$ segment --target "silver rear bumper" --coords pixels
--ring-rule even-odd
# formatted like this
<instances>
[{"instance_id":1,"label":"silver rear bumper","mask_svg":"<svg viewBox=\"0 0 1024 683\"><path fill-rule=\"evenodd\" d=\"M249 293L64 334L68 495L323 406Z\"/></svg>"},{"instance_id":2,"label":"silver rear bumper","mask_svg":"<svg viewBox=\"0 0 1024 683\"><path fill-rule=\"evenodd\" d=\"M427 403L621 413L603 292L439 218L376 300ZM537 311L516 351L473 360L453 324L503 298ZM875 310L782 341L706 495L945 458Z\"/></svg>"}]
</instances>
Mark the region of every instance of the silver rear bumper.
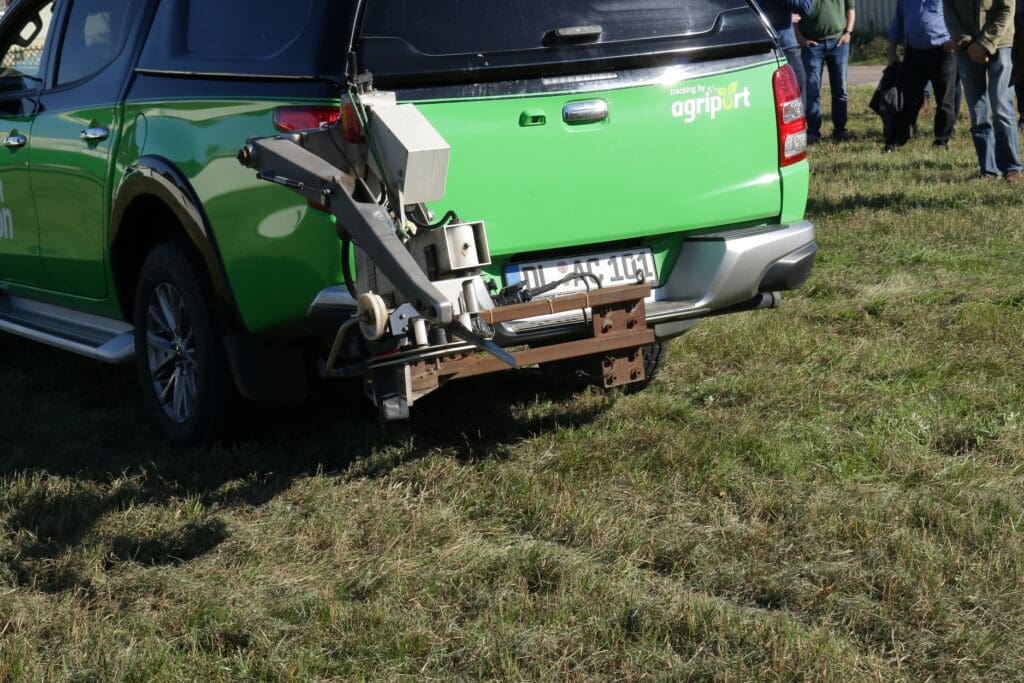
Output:
<instances>
[{"instance_id":1,"label":"silver rear bumper","mask_svg":"<svg viewBox=\"0 0 1024 683\"><path fill-rule=\"evenodd\" d=\"M677 301L686 303L688 309L697 314L711 312L745 302L762 292L794 289L802 285L810 271L816 252L815 227L807 221L792 224L710 234L688 239L684 242L676 263L664 286L653 291L656 302Z\"/></svg>"},{"instance_id":2,"label":"silver rear bumper","mask_svg":"<svg viewBox=\"0 0 1024 683\"><path fill-rule=\"evenodd\" d=\"M799 288L806 281L814 262L817 250L815 228L810 222L801 221L796 223L714 233L686 239L676 262L663 286L654 290L647 306L647 318L659 339L671 338L691 328L700 318L726 312L777 306L780 297L761 297L765 293ZM530 342L563 336L585 328L589 318L583 311L553 318L524 321L503 326L501 343Z\"/></svg>"},{"instance_id":3,"label":"silver rear bumper","mask_svg":"<svg viewBox=\"0 0 1024 683\"><path fill-rule=\"evenodd\" d=\"M791 224L725 231L689 238L684 241L677 259L663 286L654 290L647 304L647 321L659 339L667 339L682 333L703 317L735 311L777 306L780 296L766 294L799 288L806 281L816 256L815 227L806 220ZM496 325L496 342L505 346L579 336L587 331L590 320L589 310L566 313ZM337 310L354 310L355 302L342 287L332 287L320 293L310 310L311 318L316 319L318 311L327 313L329 330L337 330Z\"/></svg>"},{"instance_id":4,"label":"silver rear bumper","mask_svg":"<svg viewBox=\"0 0 1024 683\"><path fill-rule=\"evenodd\" d=\"M816 255L815 231L810 222L791 225L698 236L684 241L664 285L655 292L645 283L607 287L555 297L509 302L463 314L471 319L464 328L420 330L402 328L402 307L389 314L392 336L367 341L346 339L344 332L367 319L355 319L350 296L337 288L322 291L310 310L311 322L334 323L334 336L322 373L327 377L366 376L367 392L385 420L407 419L411 404L451 381L523 367L575 360L607 388L642 382L648 377L644 349L683 333L701 317L776 306L781 299L776 289L800 286L808 276ZM492 339L478 338L469 327L494 332ZM470 300L479 277L465 281ZM344 315L352 324L338 324L338 316Z\"/></svg>"}]
</instances>

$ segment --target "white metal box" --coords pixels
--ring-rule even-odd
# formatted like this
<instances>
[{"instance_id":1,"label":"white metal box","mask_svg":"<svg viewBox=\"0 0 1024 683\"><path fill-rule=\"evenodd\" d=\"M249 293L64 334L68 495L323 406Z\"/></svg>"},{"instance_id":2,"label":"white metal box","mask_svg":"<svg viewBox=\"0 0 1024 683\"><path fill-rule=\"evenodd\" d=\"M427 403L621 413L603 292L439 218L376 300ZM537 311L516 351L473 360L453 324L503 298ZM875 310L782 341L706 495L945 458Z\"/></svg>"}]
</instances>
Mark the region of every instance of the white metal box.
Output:
<instances>
[{"instance_id":1,"label":"white metal box","mask_svg":"<svg viewBox=\"0 0 1024 683\"><path fill-rule=\"evenodd\" d=\"M370 117L370 132L384 168L382 173L373 154L369 154L371 167L385 178L391 187L402 193L402 202L406 205L436 201L444 198L451 147L413 104L392 105L374 106Z\"/></svg>"}]
</instances>

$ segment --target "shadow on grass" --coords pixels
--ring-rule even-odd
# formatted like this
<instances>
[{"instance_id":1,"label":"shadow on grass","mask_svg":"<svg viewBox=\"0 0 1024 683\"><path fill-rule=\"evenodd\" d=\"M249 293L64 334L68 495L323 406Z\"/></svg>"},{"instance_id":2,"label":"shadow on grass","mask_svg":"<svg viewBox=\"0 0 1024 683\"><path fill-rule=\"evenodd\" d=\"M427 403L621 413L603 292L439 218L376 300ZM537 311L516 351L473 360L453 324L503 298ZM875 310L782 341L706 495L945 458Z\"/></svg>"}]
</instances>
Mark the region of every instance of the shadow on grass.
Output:
<instances>
[{"instance_id":1,"label":"shadow on grass","mask_svg":"<svg viewBox=\"0 0 1024 683\"><path fill-rule=\"evenodd\" d=\"M304 476L324 474L345 478L372 478L387 475L394 467L440 452L463 462L506 457L517 442L558 426L581 426L594 420L607 405L607 401L573 401L579 386L554 383L539 371L524 371L453 383L415 405L409 422L382 425L357 383L316 385L305 404L294 406L250 406L234 442L209 449L185 450L167 446L152 433L138 404L134 375L130 368L111 368L4 336L0 340L0 479L9 485L0 495L0 516L14 542L0 553L10 581L45 592L90 591L91 581L78 551L97 541L89 536L96 523L107 514L153 506L166 511L193 499L205 510L263 506ZM141 524L105 541L103 571L110 571L126 561L151 566L178 564L201 557L229 537L222 521L211 517L158 528Z\"/></svg>"},{"instance_id":2,"label":"shadow on grass","mask_svg":"<svg viewBox=\"0 0 1024 683\"><path fill-rule=\"evenodd\" d=\"M899 176L904 173L902 180L908 184L919 184L924 181L940 185L957 185L978 179L976 174L965 174L959 167L955 158L935 155L923 158L919 155L906 160L907 167L896 166L892 161L901 161L888 155L865 159L863 156L830 160L827 169L818 174L824 177L847 178L854 174L868 172L882 177ZM895 153L909 158L913 152L909 150Z\"/></svg>"},{"instance_id":3,"label":"shadow on grass","mask_svg":"<svg viewBox=\"0 0 1024 683\"><path fill-rule=\"evenodd\" d=\"M941 195L924 196L917 190L893 190L873 193L858 193L835 198L812 197L808 199L807 210L808 214L814 216L826 216L858 209L869 209L877 211L905 212L912 210L920 210L943 213L962 208L973 201L955 192L948 192ZM1001 196L986 197L985 201L991 206L1019 206L1019 196L1015 193L1006 193ZM995 183L1000 181L987 181Z\"/></svg>"}]
</instances>

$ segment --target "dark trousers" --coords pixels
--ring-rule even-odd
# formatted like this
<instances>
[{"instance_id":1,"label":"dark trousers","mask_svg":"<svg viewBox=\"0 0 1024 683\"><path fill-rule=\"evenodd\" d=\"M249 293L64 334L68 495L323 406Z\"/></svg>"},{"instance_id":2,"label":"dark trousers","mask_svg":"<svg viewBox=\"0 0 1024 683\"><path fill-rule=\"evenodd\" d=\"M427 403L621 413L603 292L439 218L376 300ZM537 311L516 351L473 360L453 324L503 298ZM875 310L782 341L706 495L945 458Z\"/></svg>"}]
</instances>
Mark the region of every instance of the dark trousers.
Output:
<instances>
[{"instance_id":1,"label":"dark trousers","mask_svg":"<svg viewBox=\"0 0 1024 683\"><path fill-rule=\"evenodd\" d=\"M934 121L935 142L946 143L951 137L956 120L955 111L955 102L957 75L957 64L955 55L944 51L939 47L923 50L906 47L902 72L904 99L904 108L887 133L887 143L904 144L911 137L916 118L923 101L924 86L930 80L933 86L936 105Z\"/></svg>"}]
</instances>

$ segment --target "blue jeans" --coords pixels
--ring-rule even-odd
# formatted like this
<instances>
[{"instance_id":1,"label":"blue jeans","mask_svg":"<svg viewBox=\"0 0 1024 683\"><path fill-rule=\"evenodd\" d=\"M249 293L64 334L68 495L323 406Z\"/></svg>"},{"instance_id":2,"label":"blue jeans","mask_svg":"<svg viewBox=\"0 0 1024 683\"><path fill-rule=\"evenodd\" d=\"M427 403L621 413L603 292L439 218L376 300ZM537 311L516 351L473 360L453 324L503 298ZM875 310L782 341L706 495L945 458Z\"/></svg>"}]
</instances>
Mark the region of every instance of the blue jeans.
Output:
<instances>
[{"instance_id":1,"label":"blue jeans","mask_svg":"<svg viewBox=\"0 0 1024 683\"><path fill-rule=\"evenodd\" d=\"M808 131L808 137L812 139L820 137L821 121L821 87L823 64L827 66L830 80L832 109L831 114L835 134L842 134L846 129L848 119L847 106L847 66L849 59L849 43L838 45L838 38L819 41L816 46L802 47L802 56L806 74L806 90L804 94Z\"/></svg>"},{"instance_id":2,"label":"blue jeans","mask_svg":"<svg viewBox=\"0 0 1024 683\"><path fill-rule=\"evenodd\" d=\"M1010 87L1011 59L1011 48L1000 48L987 64L977 64L965 54L958 54L958 64L972 125L971 131L979 162L981 174L985 176L1002 176L1009 172L1022 170L1012 91Z\"/></svg>"},{"instance_id":3,"label":"blue jeans","mask_svg":"<svg viewBox=\"0 0 1024 683\"><path fill-rule=\"evenodd\" d=\"M788 62L795 74L799 85L801 96L806 90L806 77L800 47L792 47L784 50Z\"/></svg>"}]
</instances>

